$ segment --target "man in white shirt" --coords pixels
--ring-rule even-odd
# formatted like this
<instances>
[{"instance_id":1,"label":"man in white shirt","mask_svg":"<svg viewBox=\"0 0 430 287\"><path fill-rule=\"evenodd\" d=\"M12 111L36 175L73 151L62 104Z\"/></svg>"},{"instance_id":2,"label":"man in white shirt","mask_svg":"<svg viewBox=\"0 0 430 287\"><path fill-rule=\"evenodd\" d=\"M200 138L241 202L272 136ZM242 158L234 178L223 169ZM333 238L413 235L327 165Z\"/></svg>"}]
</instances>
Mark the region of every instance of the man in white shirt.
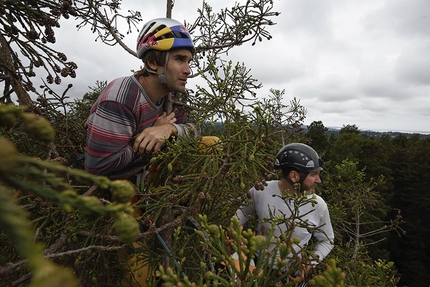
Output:
<instances>
[{"instance_id":1,"label":"man in white shirt","mask_svg":"<svg viewBox=\"0 0 430 287\"><path fill-rule=\"evenodd\" d=\"M256 232L260 235L267 235L272 223L269 219L275 216L281 216L285 218L293 217L292 213L298 210L295 218L301 222L307 221L307 226L301 226L294 224L294 230L288 230L292 224L281 223L277 226L274 235L277 239L283 232L292 232L291 238L298 238L301 242L292 246L296 254L300 254L302 249L307 245L313 236L317 241L312 252L318 260L313 259L297 276L304 279L311 269L327 256L333 248L334 235L327 205L323 199L315 193L316 186L321 182L320 175L323 163L314 149L307 145L300 143L292 143L283 147L276 156L274 167L282 171L282 176L280 180L269 181L262 191L255 188L250 189L252 204L240 207L236 214L242 225L246 223L250 216L257 216L258 224ZM300 205L292 199L282 199L295 196L304 195L309 200ZM276 246L276 238L269 247L271 251ZM286 266L291 266L294 262L287 259Z\"/></svg>"}]
</instances>

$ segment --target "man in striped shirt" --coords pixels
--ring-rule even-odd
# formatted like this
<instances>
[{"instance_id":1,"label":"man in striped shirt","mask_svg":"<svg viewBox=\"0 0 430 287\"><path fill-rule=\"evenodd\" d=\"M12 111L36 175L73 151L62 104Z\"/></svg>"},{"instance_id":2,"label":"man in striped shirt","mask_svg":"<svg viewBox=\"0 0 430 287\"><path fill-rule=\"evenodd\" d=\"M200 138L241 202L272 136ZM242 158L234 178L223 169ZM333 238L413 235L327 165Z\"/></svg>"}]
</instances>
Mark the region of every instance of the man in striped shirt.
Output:
<instances>
[{"instance_id":1,"label":"man in striped shirt","mask_svg":"<svg viewBox=\"0 0 430 287\"><path fill-rule=\"evenodd\" d=\"M133 75L116 79L109 83L92 107L90 115L86 122L87 132L87 138L85 154L85 169L90 173L98 175L105 175L113 179L129 179L142 171L142 167L148 163L152 152L161 148L166 140L176 133L178 137L199 136L199 131L193 123L187 122L186 114L176 111L166 115L163 105L167 97L173 97L176 92L184 93L188 77L191 73L189 64L192 59L195 49L190 35L183 25L176 20L165 18L159 18L147 22L143 27L138 37L137 46L137 56L143 60L144 68Z\"/></svg>"}]
</instances>

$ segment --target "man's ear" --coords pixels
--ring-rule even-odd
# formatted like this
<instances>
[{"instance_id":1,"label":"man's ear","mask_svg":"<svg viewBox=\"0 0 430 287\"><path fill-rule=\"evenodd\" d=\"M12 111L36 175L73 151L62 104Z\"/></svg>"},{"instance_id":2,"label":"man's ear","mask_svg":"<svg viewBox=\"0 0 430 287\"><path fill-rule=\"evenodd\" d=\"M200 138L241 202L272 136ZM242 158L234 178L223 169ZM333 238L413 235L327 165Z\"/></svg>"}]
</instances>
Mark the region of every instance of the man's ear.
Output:
<instances>
[{"instance_id":1,"label":"man's ear","mask_svg":"<svg viewBox=\"0 0 430 287\"><path fill-rule=\"evenodd\" d=\"M148 60L146 64L147 64L147 68L155 72L157 71L158 66L155 61L151 60Z\"/></svg>"},{"instance_id":2,"label":"man's ear","mask_svg":"<svg viewBox=\"0 0 430 287\"><path fill-rule=\"evenodd\" d=\"M291 170L289 174L289 176L290 180L294 183L296 183L300 182L300 175L297 171L293 170Z\"/></svg>"}]
</instances>

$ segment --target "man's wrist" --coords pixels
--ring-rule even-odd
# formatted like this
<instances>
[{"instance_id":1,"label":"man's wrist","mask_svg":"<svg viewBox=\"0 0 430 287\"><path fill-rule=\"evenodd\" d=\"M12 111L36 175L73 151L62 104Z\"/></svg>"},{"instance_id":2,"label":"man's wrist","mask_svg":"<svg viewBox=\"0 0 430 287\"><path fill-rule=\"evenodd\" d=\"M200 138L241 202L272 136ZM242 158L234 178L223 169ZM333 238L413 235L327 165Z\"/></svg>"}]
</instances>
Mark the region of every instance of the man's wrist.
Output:
<instances>
[{"instance_id":1,"label":"man's wrist","mask_svg":"<svg viewBox=\"0 0 430 287\"><path fill-rule=\"evenodd\" d=\"M171 132L172 134L177 133L178 133L178 129L176 125L176 124L171 123L170 125L173 127Z\"/></svg>"}]
</instances>

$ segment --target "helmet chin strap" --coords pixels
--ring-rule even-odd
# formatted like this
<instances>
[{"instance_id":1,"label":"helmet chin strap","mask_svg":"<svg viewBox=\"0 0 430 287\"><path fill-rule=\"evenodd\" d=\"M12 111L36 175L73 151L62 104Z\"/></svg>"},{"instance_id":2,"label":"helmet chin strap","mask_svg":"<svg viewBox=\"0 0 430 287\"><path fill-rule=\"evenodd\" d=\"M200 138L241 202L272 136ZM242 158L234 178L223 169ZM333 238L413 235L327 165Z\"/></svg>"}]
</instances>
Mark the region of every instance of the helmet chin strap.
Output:
<instances>
[{"instance_id":1,"label":"helmet chin strap","mask_svg":"<svg viewBox=\"0 0 430 287\"><path fill-rule=\"evenodd\" d=\"M303 184L304 180L305 180L309 173L307 172L305 172L300 174L300 178L299 182L294 182L287 176L283 174L282 175L282 176L288 183L294 187L295 185L295 184L299 183L300 185L300 191L302 192L304 191Z\"/></svg>"},{"instance_id":2,"label":"helmet chin strap","mask_svg":"<svg viewBox=\"0 0 430 287\"><path fill-rule=\"evenodd\" d=\"M166 57L165 61L163 74L160 75L156 72L145 67L145 70L150 73L158 76L162 85L163 85L168 92L174 92L172 91L171 91L167 84L166 72L167 68L167 64L169 56L169 51L166 52Z\"/></svg>"},{"instance_id":3,"label":"helmet chin strap","mask_svg":"<svg viewBox=\"0 0 430 287\"><path fill-rule=\"evenodd\" d=\"M172 91L171 91L167 84L166 72L167 68L167 64L169 56L169 51L167 51L165 61L163 74L159 75L158 75L160 79L161 83L165 88L168 92L174 92Z\"/></svg>"}]
</instances>

